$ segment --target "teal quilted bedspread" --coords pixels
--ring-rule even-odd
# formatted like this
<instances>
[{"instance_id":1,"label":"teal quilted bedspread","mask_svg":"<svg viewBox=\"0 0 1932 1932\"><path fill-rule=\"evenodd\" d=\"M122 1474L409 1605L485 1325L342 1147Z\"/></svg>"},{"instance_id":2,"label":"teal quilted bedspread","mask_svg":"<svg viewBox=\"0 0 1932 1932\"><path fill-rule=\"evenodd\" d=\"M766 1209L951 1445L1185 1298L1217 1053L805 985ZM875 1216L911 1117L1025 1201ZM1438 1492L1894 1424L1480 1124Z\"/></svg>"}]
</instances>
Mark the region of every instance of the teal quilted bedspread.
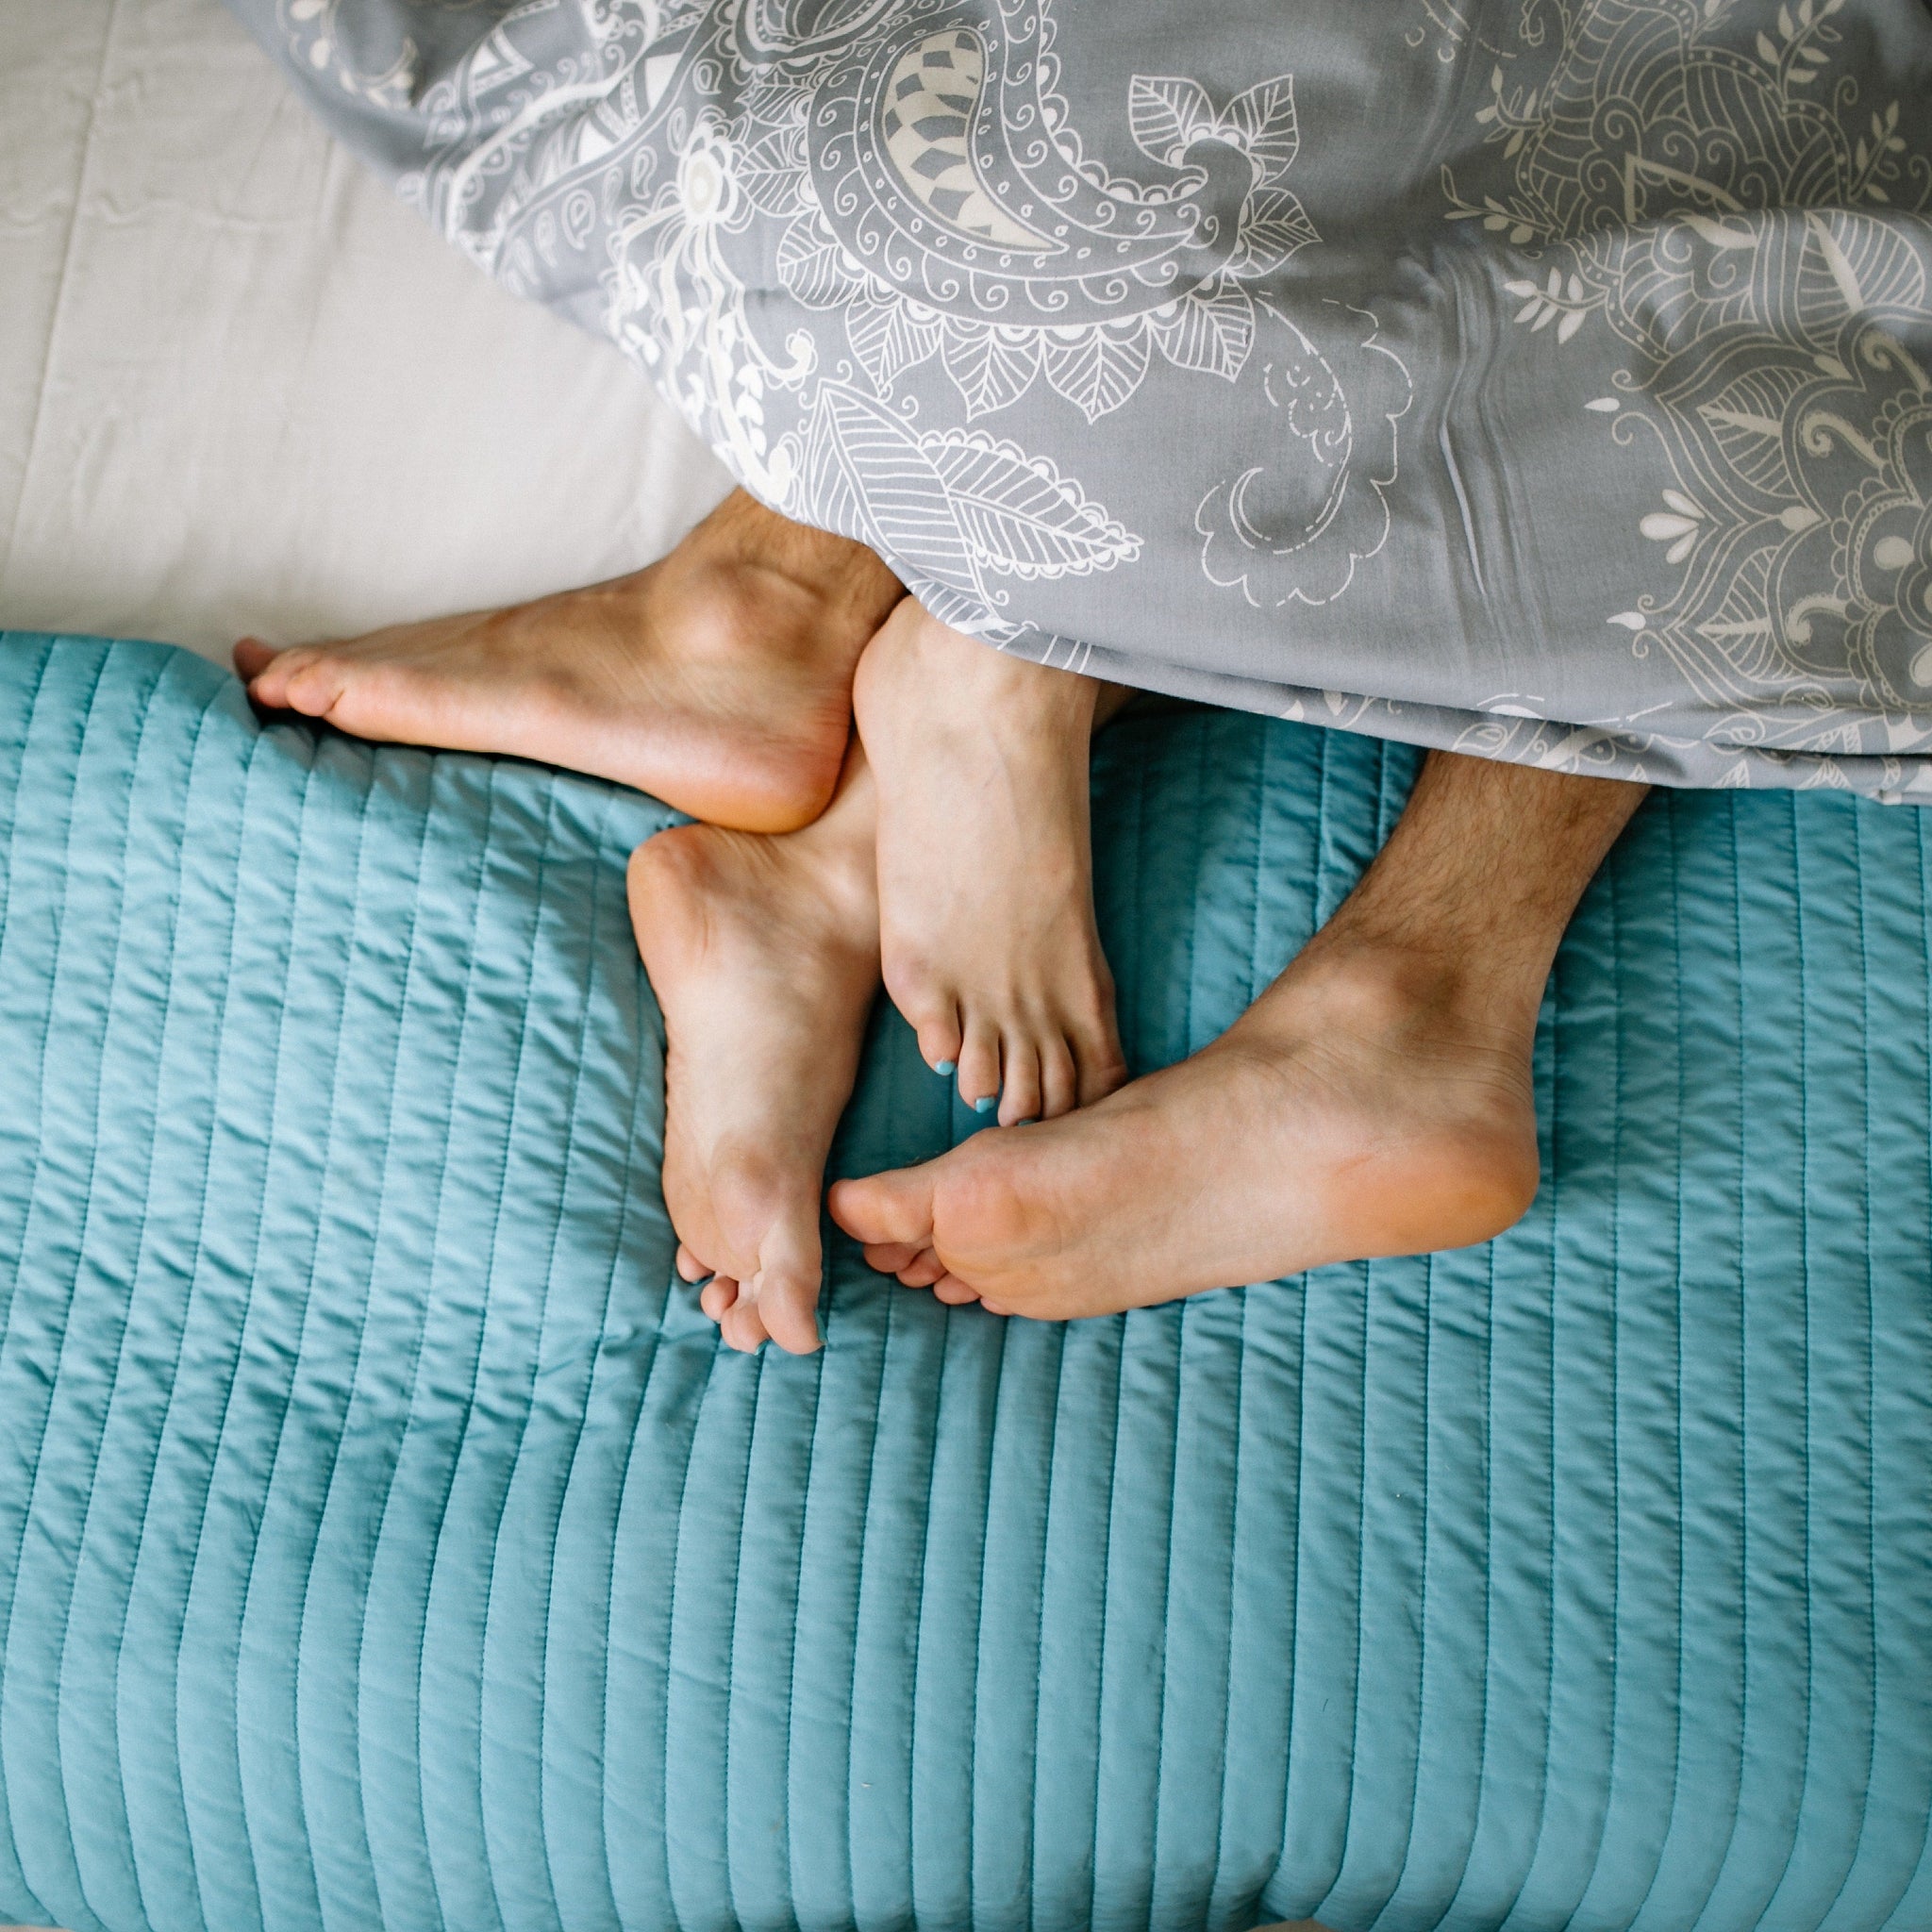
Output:
<instances>
[{"instance_id":1,"label":"teal quilted bedspread","mask_svg":"<svg viewBox=\"0 0 1932 1932\"><path fill-rule=\"evenodd\" d=\"M1231 1928L1310 1913L1335 1927L1926 1928L1932 1906L1932 822L1832 795L1678 793L1653 800L1591 894L1558 960L1538 1050L1546 1185L1525 1222L1481 1250L1356 1266L1063 1328L1008 1323L895 1287L834 1244L820 1357L732 1357L676 1284L658 1191L662 1030L625 917L624 858L667 814L643 797L516 762L368 746L253 718L235 682L178 652L12 635L0 658L0 1917L81 1927L722 1931L727 1928ZM1103 741L1094 808L1103 920L1136 1063L1165 1062L1214 1036L1336 904L1400 808L1412 755L1359 738L1226 713L1132 713ZM848 1171L924 1155L974 1127L885 1014L835 1160Z\"/></svg>"}]
</instances>

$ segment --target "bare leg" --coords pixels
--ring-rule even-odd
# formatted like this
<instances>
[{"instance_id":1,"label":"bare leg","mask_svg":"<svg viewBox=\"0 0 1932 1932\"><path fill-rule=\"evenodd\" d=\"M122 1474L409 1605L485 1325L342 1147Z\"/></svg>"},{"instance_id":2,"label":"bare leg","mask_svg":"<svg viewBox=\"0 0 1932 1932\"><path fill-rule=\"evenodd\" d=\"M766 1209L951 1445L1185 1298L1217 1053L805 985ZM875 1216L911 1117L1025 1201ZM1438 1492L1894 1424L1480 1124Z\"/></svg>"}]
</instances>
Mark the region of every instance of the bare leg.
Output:
<instances>
[{"instance_id":1,"label":"bare leg","mask_svg":"<svg viewBox=\"0 0 1932 1932\"><path fill-rule=\"evenodd\" d=\"M808 828L774 838L691 824L658 834L633 854L628 883L635 931L667 1025L664 1201L681 1242L678 1268L691 1281L711 1274L701 1300L731 1346L753 1351L768 1339L797 1354L816 1348L821 1271L820 1210L824 1161L854 1080L878 971L873 787L856 743L833 805Z\"/></svg>"},{"instance_id":2,"label":"bare leg","mask_svg":"<svg viewBox=\"0 0 1932 1932\"><path fill-rule=\"evenodd\" d=\"M791 522L737 491L660 562L626 576L510 608L387 628L355 640L275 651L252 638L237 643L235 661L258 704L295 710L365 738L527 757L631 784L710 823L774 833L809 823L832 796L850 731L852 676L861 650L903 591L890 573L866 547Z\"/></svg>"},{"instance_id":3,"label":"bare leg","mask_svg":"<svg viewBox=\"0 0 1932 1932\"><path fill-rule=\"evenodd\" d=\"M1640 786L1558 775L1439 753L1429 756L1398 829L1341 909L1241 1019L1209 1048L1061 1121L979 1134L937 1161L835 1186L831 1212L878 1268L955 1303L979 1299L995 1311L1058 1320L1147 1305L1224 1284L1259 1282L1329 1261L1458 1247L1495 1236L1524 1214L1539 1184L1530 1061L1536 1018L1555 951L1579 897L1644 792Z\"/></svg>"},{"instance_id":4,"label":"bare leg","mask_svg":"<svg viewBox=\"0 0 1932 1932\"><path fill-rule=\"evenodd\" d=\"M1125 1076L1114 1019L1112 984L1094 926L1089 812L1089 756L1091 734L1128 695L1117 687L1006 655L938 623L908 596L897 607L865 652L854 689L856 715L878 785L882 968L888 992L916 1031L928 1065L957 1076L962 1098L1006 1124L1056 1116L1113 1091Z\"/></svg>"}]
</instances>

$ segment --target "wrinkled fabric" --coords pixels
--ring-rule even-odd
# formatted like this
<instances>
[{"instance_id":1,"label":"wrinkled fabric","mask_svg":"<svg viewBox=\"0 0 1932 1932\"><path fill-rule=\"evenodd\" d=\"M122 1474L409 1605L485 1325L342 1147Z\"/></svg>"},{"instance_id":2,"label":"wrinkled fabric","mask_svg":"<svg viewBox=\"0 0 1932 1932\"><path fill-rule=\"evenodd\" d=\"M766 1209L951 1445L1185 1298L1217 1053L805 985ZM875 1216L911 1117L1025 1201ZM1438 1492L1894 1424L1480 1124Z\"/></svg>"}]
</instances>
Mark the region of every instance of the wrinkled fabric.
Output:
<instances>
[{"instance_id":1,"label":"wrinkled fabric","mask_svg":"<svg viewBox=\"0 0 1932 1932\"><path fill-rule=\"evenodd\" d=\"M1612 856L1560 950L1536 1047L1543 1189L1522 1224L1480 1249L1351 1266L1063 1327L1007 1321L900 1287L831 1241L818 1357L733 1356L677 1281L660 1193L662 1032L625 916L625 856L670 815L641 795L522 762L372 745L252 714L238 684L184 652L0 637L0 1918L74 1930L773 1932L1224 1932L1309 1914L1333 1927L1923 1932L1932 1903L1932 820L1840 797L1659 793ZM1094 804L1098 908L1134 1067L1169 1063L1219 1035L1344 895L1402 807L1414 757L1368 739L1233 713L1127 714L1099 741ZM845 1174L928 1157L980 1125L882 1008L833 1163Z\"/></svg>"},{"instance_id":2,"label":"wrinkled fabric","mask_svg":"<svg viewBox=\"0 0 1932 1932\"><path fill-rule=\"evenodd\" d=\"M1932 797L1932 21L1921 0L1220 0L1212 8L1003 0L495 0L453 8L421 0L232 1L327 120L485 269L617 341L750 490L790 515L868 541L949 622L1024 654L1149 688L1552 767L1701 786L1824 785Z\"/></svg>"}]
</instances>

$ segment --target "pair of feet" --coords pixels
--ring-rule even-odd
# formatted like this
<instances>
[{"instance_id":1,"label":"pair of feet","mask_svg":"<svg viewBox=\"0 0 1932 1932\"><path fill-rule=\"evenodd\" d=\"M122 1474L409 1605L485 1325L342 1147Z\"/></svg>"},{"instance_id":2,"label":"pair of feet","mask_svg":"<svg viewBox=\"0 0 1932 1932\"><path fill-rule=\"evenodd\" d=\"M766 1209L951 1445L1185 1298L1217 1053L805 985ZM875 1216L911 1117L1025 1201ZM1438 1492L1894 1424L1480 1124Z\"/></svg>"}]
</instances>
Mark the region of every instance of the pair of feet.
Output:
<instances>
[{"instance_id":1,"label":"pair of feet","mask_svg":"<svg viewBox=\"0 0 1932 1932\"><path fill-rule=\"evenodd\" d=\"M1562 922L1628 808L1591 804L1561 851L1529 866L1515 911L1487 875L1482 915L1502 921L1507 942L1484 945L1457 877L1523 835L1481 791L1502 768L1433 760L1410 814L1350 903L1226 1036L1186 1062L1126 1086L1091 908L1086 750L1106 693L1089 680L1005 658L931 621L867 551L785 523L740 495L649 571L529 606L279 653L244 640L236 660L258 702L324 717L356 735L533 757L638 785L710 822L660 833L633 855L633 921L668 1029L665 1199L682 1243L678 1264L732 1346L816 1347L822 1174L881 974L930 1063L999 1121L938 1161L836 1185L830 1210L876 1267L950 1301L1050 1320L1101 1313L1338 1259L1465 1244L1499 1232L1528 1205L1538 1173L1528 1058L1538 1000ZM1506 773L1507 781L1591 787L1597 782Z\"/></svg>"}]
</instances>

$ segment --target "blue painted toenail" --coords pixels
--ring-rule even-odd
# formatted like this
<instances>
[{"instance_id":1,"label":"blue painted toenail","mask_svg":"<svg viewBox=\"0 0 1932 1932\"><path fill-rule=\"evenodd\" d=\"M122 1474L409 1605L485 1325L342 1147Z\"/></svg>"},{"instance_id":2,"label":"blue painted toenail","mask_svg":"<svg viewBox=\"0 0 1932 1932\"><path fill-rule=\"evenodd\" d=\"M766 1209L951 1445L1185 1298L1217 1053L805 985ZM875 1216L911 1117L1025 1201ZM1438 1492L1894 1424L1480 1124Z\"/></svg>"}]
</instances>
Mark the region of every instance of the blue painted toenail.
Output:
<instances>
[{"instance_id":1,"label":"blue painted toenail","mask_svg":"<svg viewBox=\"0 0 1932 1932\"><path fill-rule=\"evenodd\" d=\"M992 1108L996 1105L995 1097L988 1096L974 1100L972 1104L975 1113L983 1113Z\"/></svg>"},{"instance_id":2,"label":"blue painted toenail","mask_svg":"<svg viewBox=\"0 0 1932 1932\"><path fill-rule=\"evenodd\" d=\"M957 1070L957 1062L951 1059L945 1059L934 1063L933 1071L942 1076L951 1076Z\"/></svg>"},{"instance_id":3,"label":"blue painted toenail","mask_svg":"<svg viewBox=\"0 0 1932 1932\"><path fill-rule=\"evenodd\" d=\"M1012 1124L1017 1126L1022 1125L1034 1124L1038 1124L1039 1116L1028 1116Z\"/></svg>"}]
</instances>

